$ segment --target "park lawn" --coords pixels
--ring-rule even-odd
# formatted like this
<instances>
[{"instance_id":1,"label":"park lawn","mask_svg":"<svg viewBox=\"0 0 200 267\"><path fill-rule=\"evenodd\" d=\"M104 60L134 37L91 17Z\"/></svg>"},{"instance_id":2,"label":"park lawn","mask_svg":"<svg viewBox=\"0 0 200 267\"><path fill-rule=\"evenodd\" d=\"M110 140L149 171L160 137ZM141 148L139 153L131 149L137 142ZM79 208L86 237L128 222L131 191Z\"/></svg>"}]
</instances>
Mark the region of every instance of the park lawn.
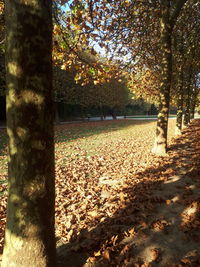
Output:
<instances>
[{"instance_id":1,"label":"park lawn","mask_svg":"<svg viewBox=\"0 0 200 267\"><path fill-rule=\"evenodd\" d=\"M86 228L93 228L99 221L104 221L106 217L114 215L120 206L112 204L118 191L122 192L124 187L131 183L140 183L136 177L138 173L143 171L147 168L159 165L160 157L155 157L150 151L154 141L155 135L156 121L148 121L117 120L116 121L90 122L59 125L55 127L56 190L56 234L60 244L64 243L76 238L81 231ZM7 142L6 131L1 129L0 132L1 143L0 152L0 196L1 200L0 213L1 220L0 241L0 252L2 251L3 237L3 231L5 222L7 163ZM169 141L170 143L174 135L175 120L169 120ZM114 186L108 185L112 179ZM109 199L108 203L104 205L105 199Z\"/></svg>"},{"instance_id":2,"label":"park lawn","mask_svg":"<svg viewBox=\"0 0 200 267\"><path fill-rule=\"evenodd\" d=\"M56 130L55 137L56 143L55 147L56 149L56 153L64 153L63 161L67 157L76 157L96 155L98 154L105 153L108 147L112 151L116 149L119 144L127 141L127 143L132 142L131 146L136 147L141 142L145 148L147 147L150 149L153 144L155 136L155 132L156 122L146 120L142 121L124 120L119 120L115 121L93 122L85 123L67 124L56 126ZM168 141L170 141L174 135L175 120L169 120L169 132ZM125 143L124 147L125 151L127 146ZM123 146L121 145L120 151L122 151Z\"/></svg>"}]
</instances>

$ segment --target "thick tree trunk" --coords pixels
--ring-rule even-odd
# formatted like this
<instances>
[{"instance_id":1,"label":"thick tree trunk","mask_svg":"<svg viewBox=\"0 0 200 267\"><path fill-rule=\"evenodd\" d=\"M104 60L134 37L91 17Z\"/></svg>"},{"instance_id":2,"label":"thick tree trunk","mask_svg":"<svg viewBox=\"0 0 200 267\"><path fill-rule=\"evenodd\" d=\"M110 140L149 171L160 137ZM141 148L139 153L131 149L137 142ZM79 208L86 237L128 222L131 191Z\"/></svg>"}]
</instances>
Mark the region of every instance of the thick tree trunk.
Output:
<instances>
[{"instance_id":1,"label":"thick tree trunk","mask_svg":"<svg viewBox=\"0 0 200 267\"><path fill-rule=\"evenodd\" d=\"M170 4L168 0L164 0L163 5L162 16L160 26L161 24L161 38L160 38L162 54L161 70L161 74L160 97L160 101L156 133L156 138L154 146L152 150L153 153L161 155L166 153L167 147L167 135L168 119L170 91L171 84L172 64L171 38L172 27L171 27L169 19L170 15Z\"/></svg>"},{"instance_id":2,"label":"thick tree trunk","mask_svg":"<svg viewBox=\"0 0 200 267\"><path fill-rule=\"evenodd\" d=\"M56 267L56 256L54 226L55 190L53 128L54 116L53 112L52 89L52 62L51 64L52 37L51 1L41 0L11 0L13 1L6 0L6 9L7 47L6 55L7 79L8 92L7 93L7 128L9 139L9 184L8 199L7 220L5 238L5 243L2 262L2 267Z\"/></svg>"}]
</instances>

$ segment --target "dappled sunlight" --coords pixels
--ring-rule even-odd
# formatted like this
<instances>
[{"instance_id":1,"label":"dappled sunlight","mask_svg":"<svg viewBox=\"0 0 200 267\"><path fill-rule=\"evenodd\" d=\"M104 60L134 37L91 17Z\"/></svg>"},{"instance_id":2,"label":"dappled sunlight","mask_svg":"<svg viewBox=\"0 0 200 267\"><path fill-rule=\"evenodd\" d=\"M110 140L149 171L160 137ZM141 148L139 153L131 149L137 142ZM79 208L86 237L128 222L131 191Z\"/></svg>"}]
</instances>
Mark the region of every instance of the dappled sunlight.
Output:
<instances>
[{"instance_id":1,"label":"dappled sunlight","mask_svg":"<svg viewBox=\"0 0 200 267\"><path fill-rule=\"evenodd\" d=\"M6 229L5 235L6 235L10 238L8 239L10 244L10 245L16 252L17 254L17 251L21 249L24 243L23 240L24 239L16 234L9 229ZM26 237L24 237L25 240Z\"/></svg>"},{"instance_id":2,"label":"dappled sunlight","mask_svg":"<svg viewBox=\"0 0 200 267\"><path fill-rule=\"evenodd\" d=\"M166 182L165 180L164 183L165 184L173 183L181 179L181 176L180 175L176 175L176 176L169 177Z\"/></svg>"},{"instance_id":3,"label":"dappled sunlight","mask_svg":"<svg viewBox=\"0 0 200 267\"><path fill-rule=\"evenodd\" d=\"M181 215L182 217L192 216L195 215L196 211L197 213L198 206L198 202L193 202L192 204L183 211ZM183 222L184 220L184 218L183 218Z\"/></svg>"},{"instance_id":4,"label":"dappled sunlight","mask_svg":"<svg viewBox=\"0 0 200 267\"><path fill-rule=\"evenodd\" d=\"M180 201L180 195L177 195L172 198L170 203L173 202L171 203L175 203L179 201Z\"/></svg>"},{"instance_id":5,"label":"dappled sunlight","mask_svg":"<svg viewBox=\"0 0 200 267\"><path fill-rule=\"evenodd\" d=\"M10 154L11 156L16 154L17 152L17 147L14 140L15 140L14 136L14 132L15 131L11 130L8 126L7 131L9 137L10 145L9 143L10 149ZM9 160L10 162L10 158L9 156Z\"/></svg>"},{"instance_id":6,"label":"dappled sunlight","mask_svg":"<svg viewBox=\"0 0 200 267\"><path fill-rule=\"evenodd\" d=\"M11 62L8 62L7 66L8 70L9 73L14 76L19 77L21 76L23 71L22 70L21 66L14 61L13 62L9 61ZM14 87L14 85L10 83L10 85L8 86ZM17 51L14 51L15 50L17 49L13 49L13 51L13 52L17 53ZM9 92L13 94L14 92L15 91L11 91Z\"/></svg>"}]
</instances>

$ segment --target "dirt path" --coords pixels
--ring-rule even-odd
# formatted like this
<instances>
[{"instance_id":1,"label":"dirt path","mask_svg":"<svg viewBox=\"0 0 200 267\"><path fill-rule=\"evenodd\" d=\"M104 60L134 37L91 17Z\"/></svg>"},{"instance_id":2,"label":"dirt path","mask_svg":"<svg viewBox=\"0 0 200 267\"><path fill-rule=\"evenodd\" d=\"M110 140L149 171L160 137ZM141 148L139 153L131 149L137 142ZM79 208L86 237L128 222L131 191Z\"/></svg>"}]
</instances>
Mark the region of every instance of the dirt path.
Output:
<instances>
[{"instance_id":1,"label":"dirt path","mask_svg":"<svg viewBox=\"0 0 200 267\"><path fill-rule=\"evenodd\" d=\"M83 266L87 267L92 266L98 267L115 266L134 266L138 267L157 266L168 266L172 267L191 266L200 266L200 155L200 121L194 121L190 127L184 131L182 136L175 140L170 148L168 157L160 158L160 164L157 168L153 167L139 173L133 178L142 179L137 185L124 187L119 196L120 208L111 218L107 218L98 224L94 229L86 230L82 232L77 240L66 245L63 245L58 248L59 262L59 267L70 266Z\"/></svg>"},{"instance_id":2,"label":"dirt path","mask_svg":"<svg viewBox=\"0 0 200 267\"><path fill-rule=\"evenodd\" d=\"M200 193L200 188L199 179L196 179L190 175L188 175L191 169L186 166L192 163L188 158L183 157L179 159L179 163L187 164L184 168L179 168L174 165L172 168L175 172L175 175L171 176L153 192L152 196L160 202L155 204L153 213L147 218L146 223L131 242L135 249L133 253L139 258L138 263L146 262L154 266L178 266L200 266L200 234L199 230L200 224L199 215ZM184 150L189 155L194 152L191 146L187 146ZM136 261L134 257L133 262Z\"/></svg>"}]
</instances>

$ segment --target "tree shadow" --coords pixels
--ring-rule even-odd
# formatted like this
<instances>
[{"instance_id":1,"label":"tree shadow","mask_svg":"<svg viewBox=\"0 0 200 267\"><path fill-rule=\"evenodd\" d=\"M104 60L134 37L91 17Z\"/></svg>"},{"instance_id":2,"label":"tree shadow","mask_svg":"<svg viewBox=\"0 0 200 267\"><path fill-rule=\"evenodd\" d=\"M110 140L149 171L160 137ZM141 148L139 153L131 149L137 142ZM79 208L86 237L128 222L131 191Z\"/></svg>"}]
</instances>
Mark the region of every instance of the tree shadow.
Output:
<instances>
[{"instance_id":1,"label":"tree shadow","mask_svg":"<svg viewBox=\"0 0 200 267\"><path fill-rule=\"evenodd\" d=\"M169 147L169 157L163 158L163 164L156 168L152 167L137 173L133 179L137 179L138 183L134 185L128 184L119 190L119 194L112 197L112 205L118 205L118 209L111 217L107 216L103 221L102 218L95 218L94 226L86 228L72 238L69 243L60 245L57 250L58 254L58 267L73 266L142 266L142 264L152 264L147 266L200 266L200 255L197 253L200 245L200 220L199 211L200 187L199 182L200 146L199 123L195 120L191 127L184 130L182 136L176 139L175 143Z\"/></svg>"}]
</instances>

